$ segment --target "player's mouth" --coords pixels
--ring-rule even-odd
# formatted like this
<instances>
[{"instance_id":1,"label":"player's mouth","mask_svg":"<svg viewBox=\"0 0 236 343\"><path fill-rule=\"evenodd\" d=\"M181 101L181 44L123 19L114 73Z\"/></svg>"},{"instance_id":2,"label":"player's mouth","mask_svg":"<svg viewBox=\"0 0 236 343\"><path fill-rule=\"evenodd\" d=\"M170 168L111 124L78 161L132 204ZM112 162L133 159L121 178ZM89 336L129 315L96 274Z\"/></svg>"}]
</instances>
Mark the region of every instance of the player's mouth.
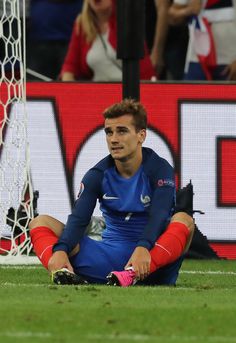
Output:
<instances>
[{"instance_id":1,"label":"player's mouth","mask_svg":"<svg viewBox=\"0 0 236 343\"><path fill-rule=\"evenodd\" d=\"M123 150L123 147L111 147L111 151L114 152L119 152Z\"/></svg>"}]
</instances>

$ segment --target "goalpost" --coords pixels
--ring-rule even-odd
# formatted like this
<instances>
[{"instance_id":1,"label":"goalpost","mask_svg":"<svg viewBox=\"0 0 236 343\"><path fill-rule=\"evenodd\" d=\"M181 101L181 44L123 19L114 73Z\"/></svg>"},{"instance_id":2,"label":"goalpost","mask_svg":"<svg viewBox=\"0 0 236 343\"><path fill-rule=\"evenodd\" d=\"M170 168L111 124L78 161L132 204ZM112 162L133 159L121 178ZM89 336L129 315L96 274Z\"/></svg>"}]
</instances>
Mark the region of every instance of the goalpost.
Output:
<instances>
[{"instance_id":1,"label":"goalpost","mask_svg":"<svg viewBox=\"0 0 236 343\"><path fill-rule=\"evenodd\" d=\"M30 219L34 217L34 193L32 187L30 178L29 153L27 131L26 92L25 61L25 0L2 0L0 4L0 264L5 263L32 263L34 260L28 258L31 252L31 245L28 232L28 226Z\"/></svg>"}]
</instances>

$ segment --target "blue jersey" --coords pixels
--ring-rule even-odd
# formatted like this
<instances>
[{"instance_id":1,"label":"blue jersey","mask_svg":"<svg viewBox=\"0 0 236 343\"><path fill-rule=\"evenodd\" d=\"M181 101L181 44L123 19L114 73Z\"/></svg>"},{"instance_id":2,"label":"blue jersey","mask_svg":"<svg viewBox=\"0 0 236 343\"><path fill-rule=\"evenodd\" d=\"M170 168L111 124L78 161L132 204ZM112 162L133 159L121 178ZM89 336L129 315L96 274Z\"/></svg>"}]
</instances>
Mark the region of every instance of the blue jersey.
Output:
<instances>
[{"instance_id":1,"label":"blue jersey","mask_svg":"<svg viewBox=\"0 0 236 343\"><path fill-rule=\"evenodd\" d=\"M136 246L141 246L151 249L157 239L165 229L172 213L175 202L175 190L174 173L173 169L167 161L159 156L152 149L144 148L142 152L143 156L142 164L136 173L131 178L124 178L117 171L113 158L109 155L102 160L87 172L82 180L80 193L71 214L69 216L63 232L58 242L54 247L53 251L63 250L69 253L83 237L92 215L98 198L100 204L100 208L106 223L106 227L103 233L103 240L115 242L120 242L125 241L136 242Z\"/></svg>"}]
</instances>

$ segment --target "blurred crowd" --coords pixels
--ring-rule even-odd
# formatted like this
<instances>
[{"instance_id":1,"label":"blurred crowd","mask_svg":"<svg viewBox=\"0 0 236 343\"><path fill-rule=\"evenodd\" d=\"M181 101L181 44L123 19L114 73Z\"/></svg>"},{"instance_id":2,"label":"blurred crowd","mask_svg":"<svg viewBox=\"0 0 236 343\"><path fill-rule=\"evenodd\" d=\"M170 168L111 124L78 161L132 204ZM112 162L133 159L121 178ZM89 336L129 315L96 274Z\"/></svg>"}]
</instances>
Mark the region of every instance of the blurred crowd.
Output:
<instances>
[{"instance_id":1,"label":"blurred crowd","mask_svg":"<svg viewBox=\"0 0 236 343\"><path fill-rule=\"evenodd\" d=\"M140 79L149 80L153 79L174 81L185 80L236 80L236 0L145 0L145 56L140 62ZM117 40L116 0L26 0L26 50L27 80L57 80L68 81L81 80L104 81L120 81L122 77L122 61L116 58ZM1 2L0 7L0 14L1 18L7 17L9 8ZM0 64L4 59L6 51L3 47L4 41L0 35ZM5 26L7 21L1 20ZM4 32L10 31L6 27Z\"/></svg>"}]
</instances>

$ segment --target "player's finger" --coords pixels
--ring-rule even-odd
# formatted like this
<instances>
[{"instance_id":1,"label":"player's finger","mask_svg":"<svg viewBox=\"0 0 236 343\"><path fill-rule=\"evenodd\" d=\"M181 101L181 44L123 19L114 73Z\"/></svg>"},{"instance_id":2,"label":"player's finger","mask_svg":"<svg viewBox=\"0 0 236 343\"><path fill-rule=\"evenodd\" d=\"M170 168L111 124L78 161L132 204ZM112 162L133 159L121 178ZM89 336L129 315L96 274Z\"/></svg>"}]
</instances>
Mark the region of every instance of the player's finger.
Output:
<instances>
[{"instance_id":1,"label":"player's finger","mask_svg":"<svg viewBox=\"0 0 236 343\"><path fill-rule=\"evenodd\" d=\"M132 266L132 264L130 260L129 260L125 266L124 269L126 269Z\"/></svg>"},{"instance_id":2,"label":"player's finger","mask_svg":"<svg viewBox=\"0 0 236 343\"><path fill-rule=\"evenodd\" d=\"M137 279L140 279L141 275L140 274L140 268L134 264L132 266L135 273Z\"/></svg>"},{"instance_id":3,"label":"player's finger","mask_svg":"<svg viewBox=\"0 0 236 343\"><path fill-rule=\"evenodd\" d=\"M147 277L150 273L150 263L147 263L146 265L146 269Z\"/></svg>"},{"instance_id":4,"label":"player's finger","mask_svg":"<svg viewBox=\"0 0 236 343\"><path fill-rule=\"evenodd\" d=\"M74 272L72 265L68 262L65 266L69 271Z\"/></svg>"},{"instance_id":5,"label":"player's finger","mask_svg":"<svg viewBox=\"0 0 236 343\"><path fill-rule=\"evenodd\" d=\"M147 275L147 273L145 265L143 265L140 269L140 279L143 280L144 280Z\"/></svg>"},{"instance_id":6,"label":"player's finger","mask_svg":"<svg viewBox=\"0 0 236 343\"><path fill-rule=\"evenodd\" d=\"M149 269L150 271L149 264L144 264L143 269L142 275L142 279L145 279L149 274L150 273Z\"/></svg>"}]
</instances>

